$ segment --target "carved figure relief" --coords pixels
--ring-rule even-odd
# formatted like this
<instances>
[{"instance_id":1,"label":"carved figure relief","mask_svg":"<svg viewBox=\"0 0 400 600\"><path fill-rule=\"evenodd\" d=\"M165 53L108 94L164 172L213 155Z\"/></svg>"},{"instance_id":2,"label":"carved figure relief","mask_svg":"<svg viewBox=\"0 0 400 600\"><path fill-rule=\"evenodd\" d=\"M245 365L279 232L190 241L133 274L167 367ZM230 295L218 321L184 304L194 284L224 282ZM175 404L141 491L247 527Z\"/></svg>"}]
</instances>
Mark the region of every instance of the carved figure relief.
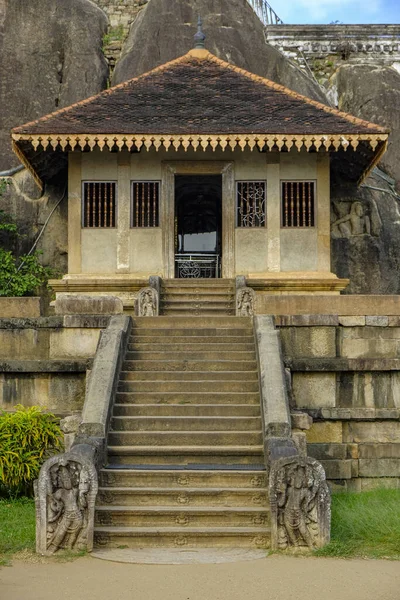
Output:
<instances>
[{"instance_id":1,"label":"carved figure relief","mask_svg":"<svg viewBox=\"0 0 400 600\"><path fill-rule=\"evenodd\" d=\"M350 212L345 216L336 220L332 224L332 229L331 233L333 238L349 238L354 236L358 236L366 234L371 236L371 224L369 216L366 214L362 203L358 201L354 201L351 205Z\"/></svg>"},{"instance_id":2,"label":"carved figure relief","mask_svg":"<svg viewBox=\"0 0 400 600\"><path fill-rule=\"evenodd\" d=\"M138 316L148 317L157 316L159 311L158 310L158 296L157 292L154 288L148 287L142 289L139 291L138 300L137 307L138 305Z\"/></svg>"},{"instance_id":3,"label":"carved figure relief","mask_svg":"<svg viewBox=\"0 0 400 600\"><path fill-rule=\"evenodd\" d=\"M43 554L53 554L61 549L78 550L84 549L91 550L93 543L93 532L94 506L97 493L97 475L94 465L76 453L70 452L50 459L43 465L35 489L35 495L37 522L37 552Z\"/></svg>"},{"instance_id":4,"label":"carved figure relief","mask_svg":"<svg viewBox=\"0 0 400 600\"><path fill-rule=\"evenodd\" d=\"M255 294L254 290L248 287L238 288L236 295L236 316L247 317L254 315L255 305Z\"/></svg>"},{"instance_id":5,"label":"carved figure relief","mask_svg":"<svg viewBox=\"0 0 400 600\"><path fill-rule=\"evenodd\" d=\"M272 545L274 549L285 549L291 547L305 547L312 548L321 547L330 541L330 495L322 465L312 458L296 456L287 458L280 459L272 466L270 474L270 492L272 536Z\"/></svg>"}]
</instances>

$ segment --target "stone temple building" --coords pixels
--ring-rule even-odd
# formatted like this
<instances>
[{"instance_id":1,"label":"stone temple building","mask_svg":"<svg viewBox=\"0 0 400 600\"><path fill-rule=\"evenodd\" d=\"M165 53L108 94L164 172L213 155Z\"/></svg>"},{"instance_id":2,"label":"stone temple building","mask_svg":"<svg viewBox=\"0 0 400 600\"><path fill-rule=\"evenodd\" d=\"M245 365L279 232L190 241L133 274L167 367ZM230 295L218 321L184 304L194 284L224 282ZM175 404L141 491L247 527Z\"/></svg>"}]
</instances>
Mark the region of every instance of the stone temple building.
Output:
<instances>
[{"instance_id":1,"label":"stone temple building","mask_svg":"<svg viewBox=\"0 0 400 600\"><path fill-rule=\"evenodd\" d=\"M68 380L58 373L57 385L49 383L49 404L68 414L68 405L80 413L66 424L67 453L44 463L37 487L37 550L49 554L62 548L182 546L319 547L329 540L329 495L326 478L332 489L369 490L381 482L396 488L400 483L400 357L400 298L341 295L349 280L338 278L331 268L331 237L368 235L371 224L360 203L353 201L349 214L330 222L330 186L361 183L385 152L389 130L329 107L223 61L204 49L204 36L199 25L195 47L185 55L97 95L12 130L13 148L40 187L59 173L68 172L68 274L51 282L56 293L55 318L38 322L34 340L43 340L40 352L57 362L46 367L68 371ZM72 523L52 508L63 500ZM85 401L76 402L78 384Z\"/></svg>"}]
</instances>

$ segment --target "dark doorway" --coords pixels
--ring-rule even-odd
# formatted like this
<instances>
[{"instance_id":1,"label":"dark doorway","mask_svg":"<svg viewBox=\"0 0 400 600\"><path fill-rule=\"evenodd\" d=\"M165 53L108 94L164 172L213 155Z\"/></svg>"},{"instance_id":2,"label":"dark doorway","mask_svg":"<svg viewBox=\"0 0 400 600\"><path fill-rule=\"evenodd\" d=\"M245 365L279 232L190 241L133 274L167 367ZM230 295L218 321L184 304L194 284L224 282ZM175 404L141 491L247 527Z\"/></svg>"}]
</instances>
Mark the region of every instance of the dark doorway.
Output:
<instances>
[{"instance_id":1,"label":"dark doorway","mask_svg":"<svg viewBox=\"0 0 400 600\"><path fill-rule=\"evenodd\" d=\"M222 175L195 175L191 176L175 176L175 276L179 278L213 278L220 277L222 236Z\"/></svg>"}]
</instances>

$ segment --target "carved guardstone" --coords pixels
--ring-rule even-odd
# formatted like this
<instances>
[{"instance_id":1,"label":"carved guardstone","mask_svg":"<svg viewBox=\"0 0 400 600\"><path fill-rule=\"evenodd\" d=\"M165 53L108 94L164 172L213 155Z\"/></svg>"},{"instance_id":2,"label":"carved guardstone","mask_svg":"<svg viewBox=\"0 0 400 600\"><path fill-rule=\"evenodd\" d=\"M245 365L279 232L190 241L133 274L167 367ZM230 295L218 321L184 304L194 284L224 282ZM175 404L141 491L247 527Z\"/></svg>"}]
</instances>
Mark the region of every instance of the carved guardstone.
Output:
<instances>
[{"instance_id":1,"label":"carved guardstone","mask_svg":"<svg viewBox=\"0 0 400 600\"><path fill-rule=\"evenodd\" d=\"M137 316L142 317L148 316L146 317L158 316L159 312L159 300L157 291L151 287L142 288L139 292L137 302Z\"/></svg>"},{"instance_id":2,"label":"carved guardstone","mask_svg":"<svg viewBox=\"0 0 400 600\"><path fill-rule=\"evenodd\" d=\"M61 549L67 549L76 551L83 550L91 551L93 546L94 508L98 489L97 474L93 459L93 449L85 445L77 445L70 452L50 458L43 465L40 471L39 478L35 483L36 525L36 552L43 555L51 555Z\"/></svg>"},{"instance_id":3,"label":"carved guardstone","mask_svg":"<svg viewBox=\"0 0 400 600\"><path fill-rule=\"evenodd\" d=\"M255 312L255 293L253 289L249 287L242 287L237 289L236 296L236 316L245 317L253 316Z\"/></svg>"},{"instance_id":4,"label":"carved guardstone","mask_svg":"<svg viewBox=\"0 0 400 600\"><path fill-rule=\"evenodd\" d=\"M269 487L271 514L271 543L272 549L284 549L296 547L313 548L319 548L330 542L330 493L326 481L325 473L321 464L313 458L307 457L294 456L286 458L282 458L273 463L270 470Z\"/></svg>"}]
</instances>

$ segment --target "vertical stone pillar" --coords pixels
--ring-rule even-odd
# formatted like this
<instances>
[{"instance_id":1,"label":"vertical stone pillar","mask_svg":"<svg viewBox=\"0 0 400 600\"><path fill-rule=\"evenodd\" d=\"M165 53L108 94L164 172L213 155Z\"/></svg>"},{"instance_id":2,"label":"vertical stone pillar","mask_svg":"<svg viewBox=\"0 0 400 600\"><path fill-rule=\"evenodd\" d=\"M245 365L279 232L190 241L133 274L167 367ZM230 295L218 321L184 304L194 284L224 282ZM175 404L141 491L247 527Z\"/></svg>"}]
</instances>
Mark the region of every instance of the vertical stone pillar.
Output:
<instances>
[{"instance_id":1,"label":"vertical stone pillar","mask_svg":"<svg viewBox=\"0 0 400 600\"><path fill-rule=\"evenodd\" d=\"M68 159L69 164L68 175L68 273L78 274L82 272L81 257L82 210L82 191L81 152L70 152Z\"/></svg>"},{"instance_id":2,"label":"vertical stone pillar","mask_svg":"<svg viewBox=\"0 0 400 600\"><path fill-rule=\"evenodd\" d=\"M235 221L236 199L235 192L234 169L233 163L227 163L222 168L222 258L222 278L232 278L235 274Z\"/></svg>"},{"instance_id":3,"label":"vertical stone pillar","mask_svg":"<svg viewBox=\"0 0 400 600\"><path fill-rule=\"evenodd\" d=\"M267 176L267 219L268 241L268 272L280 272L280 235L281 219L280 196L280 153L268 153Z\"/></svg>"},{"instance_id":4,"label":"vertical stone pillar","mask_svg":"<svg viewBox=\"0 0 400 600\"><path fill-rule=\"evenodd\" d=\"M121 151L118 155L118 187L117 210L117 273L129 273L130 269L129 259L130 255L130 198L131 194L130 187L130 171L131 157L130 153Z\"/></svg>"},{"instance_id":5,"label":"vertical stone pillar","mask_svg":"<svg viewBox=\"0 0 400 600\"><path fill-rule=\"evenodd\" d=\"M317 243L318 251L318 259L317 264L318 271L330 272L331 268L330 249L330 161L329 156L326 152L320 151L317 156L317 210L316 221L318 233L318 239Z\"/></svg>"}]
</instances>

